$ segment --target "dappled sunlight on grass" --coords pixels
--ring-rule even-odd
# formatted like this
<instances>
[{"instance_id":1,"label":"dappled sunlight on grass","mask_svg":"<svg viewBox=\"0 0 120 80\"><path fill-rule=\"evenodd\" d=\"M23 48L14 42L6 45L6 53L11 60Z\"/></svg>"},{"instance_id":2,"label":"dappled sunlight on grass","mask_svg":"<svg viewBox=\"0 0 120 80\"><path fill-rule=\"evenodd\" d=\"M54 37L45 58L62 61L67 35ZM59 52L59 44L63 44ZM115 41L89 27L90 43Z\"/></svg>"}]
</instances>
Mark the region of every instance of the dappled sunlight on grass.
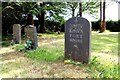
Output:
<instances>
[{"instance_id":1,"label":"dappled sunlight on grass","mask_svg":"<svg viewBox=\"0 0 120 80\"><path fill-rule=\"evenodd\" d=\"M0 65L6 64L9 63L17 61L14 59L10 59L12 60L8 60L0 61Z\"/></svg>"},{"instance_id":2,"label":"dappled sunlight on grass","mask_svg":"<svg viewBox=\"0 0 120 80\"><path fill-rule=\"evenodd\" d=\"M96 78L113 77L118 77L118 71L117 67L118 61L118 34L116 33L107 32L103 33L92 32L92 37L91 48L91 60L89 64L82 64L77 62L69 63L65 63L64 60L64 46L65 48L64 41L64 35L63 33L59 34L55 33L56 34L38 34L38 41L39 47L35 50L31 51L31 50L25 53L21 52L21 53L16 51L11 48L5 48L1 49L0 54L2 54L0 64L0 77L3 78L46 78L81 78L92 77ZM15 48L14 49L18 50L25 45L19 45L15 46Z\"/></svg>"},{"instance_id":3,"label":"dappled sunlight on grass","mask_svg":"<svg viewBox=\"0 0 120 80\"><path fill-rule=\"evenodd\" d=\"M56 40L52 39L54 40L49 40L45 42L40 42L39 41L38 46L42 46L47 45L52 46L56 44L57 46L57 43L63 43L63 39L54 39Z\"/></svg>"},{"instance_id":4,"label":"dappled sunlight on grass","mask_svg":"<svg viewBox=\"0 0 120 80\"><path fill-rule=\"evenodd\" d=\"M0 55L5 53L14 52L16 51L13 49L10 48L12 47L4 47L0 49Z\"/></svg>"},{"instance_id":5,"label":"dappled sunlight on grass","mask_svg":"<svg viewBox=\"0 0 120 80\"><path fill-rule=\"evenodd\" d=\"M92 42L90 43L92 43L91 47L92 45L91 49L92 47L92 52L105 53L118 56L118 33L116 32L109 32L101 33L93 32L92 35Z\"/></svg>"},{"instance_id":6,"label":"dappled sunlight on grass","mask_svg":"<svg viewBox=\"0 0 120 80\"><path fill-rule=\"evenodd\" d=\"M5 78L18 78L23 77L19 75L22 74L24 70L25 69L13 69L15 70L11 70L7 73L2 73L2 77L0 74L0 77Z\"/></svg>"},{"instance_id":7,"label":"dappled sunlight on grass","mask_svg":"<svg viewBox=\"0 0 120 80\"><path fill-rule=\"evenodd\" d=\"M95 56L99 58L100 61L98 61L104 64L109 64L107 63L112 64L110 63L114 64L113 63L115 64L118 63L118 56L116 56L112 55L112 56L108 54L102 53L93 53L92 52L91 57Z\"/></svg>"},{"instance_id":8,"label":"dappled sunlight on grass","mask_svg":"<svg viewBox=\"0 0 120 80\"><path fill-rule=\"evenodd\" d=\"M64 33L60 33L60 34L55 33L53 34L38 34L38 37L43 38L63 38L64 37Z\"/></svg>"}]
</instances>

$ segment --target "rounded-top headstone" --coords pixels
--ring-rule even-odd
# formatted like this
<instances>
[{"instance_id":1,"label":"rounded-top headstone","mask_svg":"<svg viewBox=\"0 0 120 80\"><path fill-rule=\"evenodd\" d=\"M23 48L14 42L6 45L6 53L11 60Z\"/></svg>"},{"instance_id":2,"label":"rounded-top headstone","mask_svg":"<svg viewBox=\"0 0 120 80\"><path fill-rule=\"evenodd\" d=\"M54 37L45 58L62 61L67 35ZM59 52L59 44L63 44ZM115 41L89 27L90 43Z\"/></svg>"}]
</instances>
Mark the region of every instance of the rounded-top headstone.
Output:
<instances>
[{"instance_id":1,"label":"rounded-top headstone","mask_svg":"<svg viewBox=\"0 0 120 80\"><path fill-rule=\"evenodd\" d=\"M66 22L65 27L65 58L72 59L76 61L78 61L84 63L88 63L90 59L90 54L91 38L91 23L86 19L82 17L74 17L70 19Z\"/></svg>"}]
</instances>

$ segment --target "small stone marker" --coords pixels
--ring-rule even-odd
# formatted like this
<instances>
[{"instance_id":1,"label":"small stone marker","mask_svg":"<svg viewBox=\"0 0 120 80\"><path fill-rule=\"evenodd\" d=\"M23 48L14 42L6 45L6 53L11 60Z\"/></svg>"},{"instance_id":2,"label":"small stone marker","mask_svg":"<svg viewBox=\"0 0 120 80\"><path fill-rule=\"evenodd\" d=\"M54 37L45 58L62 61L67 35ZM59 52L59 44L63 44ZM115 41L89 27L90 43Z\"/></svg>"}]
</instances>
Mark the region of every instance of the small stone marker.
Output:
<instances>
[{"instance_id":1,"label":"small stone marker","mask_svg":"<svg viewBox=\"0 0 120 80\"><path fill-rule=\"evenodd\" d=\"M13 24L13 41L18 44L19 43L21 43L21 28L20 24Z\"/></svg>"},{"instance_id":2,"label":"small stone marker","mask_svg":"<svg viewBox=\"0 0 120 80\"><path fill-rule=\"evenodd\" d=\"M88 63L90 59L90 54L91 38L91 26L90 22L86 19L81 17L74 17L70 19L66 22L65 27L65 58L71 59L77 61L84 63Z\"/></svg>"},{"instance_id":3,"label":"small stone marker","mask_svg":"<svg viewBox=\"0 0 120 80\"><path fill-rule=\"evenodd\" d=\"M33 43L33 47L35 50L38 46L37 36L37 32L36 27L32 25L28 25L25 29L25 31L27 38L31 40Z\"/></svg>"}]
</instances>

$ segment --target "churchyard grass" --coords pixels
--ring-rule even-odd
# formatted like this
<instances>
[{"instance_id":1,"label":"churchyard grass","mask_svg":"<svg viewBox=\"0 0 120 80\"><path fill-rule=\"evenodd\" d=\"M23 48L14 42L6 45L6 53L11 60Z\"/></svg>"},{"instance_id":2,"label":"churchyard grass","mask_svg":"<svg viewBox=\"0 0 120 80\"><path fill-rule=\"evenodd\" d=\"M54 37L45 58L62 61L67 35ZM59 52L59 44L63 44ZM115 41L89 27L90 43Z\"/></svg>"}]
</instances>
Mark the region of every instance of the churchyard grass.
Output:
<instances>
[{"instance_id":1,"label":"churchyard grass","mask_svg":"<svg viewBox=\"0 0 120 80\"><path fill-rule=\"evenodd\" d=\"M78 63L70 60L67 64L71 64L76 65L82 67L90 74L92 78L118 78L118 66L120 69L120 65L118 65L118 37L118 33L114 33L110 32L102 33L92 32L91 53L91 60L89 64L75 64ZM64 59L64 41L62 42L58 42L51 45L45 45L38 48L37 50L26 53L26 56L33 59L40 61L50 62L63 61ZM42 37L45 38L56 38L56 34L43 34ZM57 36L58 40L60 38L64 38L64 34L61 34ZM57 42L57 39L56 40ZM102 55L104 56L101 56Z\"/></svg>"},{"instance_id":2,"label":"churchyard grass","mask_svg":"<svg viewBox=\"0 0 120 80\"><path fill-rule=\"evenodd\" d=\"M64 63L66 65L72 65L79 66L81 69L86 71L90 76L87 77L94 78L118 78L118 70L120 69L120 65L118 63L118 33L114 32L106 32L104 33L92 32L91 47L91 59L89 64L84 64L77 62L72 61L74 60L65 60L64 57L64 33L62 33L58 35L57 33L51 34L38 34L38 37L39 47L35 50L31 50L24 53L23 51L21 54L25 54L25 57L36 62L48 64L51 63ZM19 49L24 48L24 44L16 44L18 45L14 45L14 49L19 51ZM0 71L3 71L1 72L5 73L9 70L3 68L7 67L8 69L9 65L3 66L2 65ZM39 41L42 37L43 40ZM12 66L15 66L15 64L12 64ZM20 75L24 75L22 72ZM21 64L18 65L18 62L17 64L18 66L21 65ZM43 41L47 40L46 41L46 42Z\"/></svg>"}]
</instances>

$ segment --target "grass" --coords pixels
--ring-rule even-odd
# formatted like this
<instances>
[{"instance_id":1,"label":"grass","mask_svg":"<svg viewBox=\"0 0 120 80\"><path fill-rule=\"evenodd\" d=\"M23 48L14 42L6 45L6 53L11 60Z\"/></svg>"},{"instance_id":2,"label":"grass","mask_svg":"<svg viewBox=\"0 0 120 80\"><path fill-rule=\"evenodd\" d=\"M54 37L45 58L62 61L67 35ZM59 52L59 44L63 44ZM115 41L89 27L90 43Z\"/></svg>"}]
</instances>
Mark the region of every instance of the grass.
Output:
<instances>
[{"instance_id":1,"label":"grass","mask_svg":"<svg viewBox=\"0 0 120 80\"><path fill-rule=\"evenodd\" d=\"M7 47L11 46L10 42L11 44L13 37L12 35L7 36L9 35L5 35L3 36L2 37L2 44L1 42L2 46L3 47ZM22 37L22 40L25 40L26 39L24 35L22 35L21 39Z\"/></svg>"},{"instance_id":2,"label":"grass","mask_svg":"<svg viewBox=\"0 0 120 80\"><path fill-rule=\"evenodd\" d=\"M113 62L112 63L107 60L107 65L106 62L105 64L106 60L101 58L101 59L95 56L93 57L92 57L91 61L89 65L90 66L88 66L86 71L90 73L93 78L118 78L119 76L118 77L119 73L118 71L120 67L120 65L117 64ZM103 61L105 62L101 62L101 60Z\"/></svg>"},{"instance_id":3,"label":"grass","mask_svg":"<svg viewBox=\"0 0 120 80\"><path fill-rule=\"evenodd\" d=\"M63 60L63 49L57 49L54 47L48 47L50 48L43 47L42 49L42 47L34 51L27 52L26 55L27 57L40 61L51 62L55 62Z\"/></svg>"},{"instance_id":4,"label":"grass","mask_svg":"<svg viewBox=\"0 0 120 80\"><path fill-rule=\"evenodd\" d=\"M119 65L116 63L111 59L107 58L107 56L102 57L94 56L92 53L92 58L89 64L86 67L86 64L77 64L77 65L78 66L82 67L82 65L85 70L86 68L86 72L90 74L92 78L118 78L118 66L120 69L120 65ZM109 34L109 32L105 33L101 33L93 32L92 35L92 48L91 52L96 54L95 55L97 55L97 53L106 54L110 55L111 56L118 56L118 35L117 33ZM58 47L60 48L56 48L56 46L50 46L49 45L42 47L41 47L34 51L26 53L26 56L30 58L35 59L40 61L41 60L48 62L52 62L59 61L64 59L63 55L64 51L64 47L63 47L59 47L65 45L63 44L65 43L63 43L57 42L59 43L55 43L60 46ZM45 34L41 37L48 38L48 37L50 38L54 38L57 36L54 34ZM58 38L62 38L64 37L63 34L59 36L56 37ZM76 63L75 61L74 63L73 61L69 63L71 64L71 63L76 65L77 61ZM48 48L47 46L48 46L49 46ZM107 64L106 62L107 60Z\"/></svg>"},{"instance_id":5,"label":"grass","mask_svg":"<svg viewBox=\"0 0 120 80\"><path fill-rule=\"evenodd\" d=\"M46 33L44 34L38 34L38 37L43 38L63 38L64 37L64 33L60 33L60 34L55 33L51 34Z\"/></svg>"},{"instance_id":6,"label":"grass","mask_svg":"<svg viewBox=\"0 0 120 80\"><path fill-rule=\"evenodd\" d=\"M117 33L113 34L115 33L111 34L110 35L108 31L108 34L93 32L92 34L92 41L91 45L92 43L91 47L92 45L91 49L92 47L91 51L93 52L102 53L110 54L118 56L118 34Z\"/></svg>"},{"instance_id":7,"label":"grass","mask_svg":"<svg viewBox=\"0 0 120 80\"><path fill-rule=\"evenodd\" d=\"M67 63L63 61L64 59L64 35L63 33L58 35L59 34L53 33L55 34L38 34L38 38L41 39L41 38L48 39L48 38L51 39L56 40L63 39L63 41L59 41L55 43L49 44L49 41L48 44L40 46L40 47L35 50L26 52L25 55L27 57L30 59L34 60L38 62L45 62L46 64L49 63L59 63L64 62L66 66L68 64L79 66L82 70L84 70L89 74L91 78L118 78L118 72L120 68L120 66L117 61L118 57L118 35L119 34L110 32L102 33L92 32L92 36L91 49L91 60L89 64L82 64L78 62L75 62L71 60L70 59ZM24 47L25 46L20 44L15 46L15 49L18 50ZM8 71L7 70L3 71L4 72ZM2 70L4 70L3 68Z\"/></svg>"}]
</instances>

